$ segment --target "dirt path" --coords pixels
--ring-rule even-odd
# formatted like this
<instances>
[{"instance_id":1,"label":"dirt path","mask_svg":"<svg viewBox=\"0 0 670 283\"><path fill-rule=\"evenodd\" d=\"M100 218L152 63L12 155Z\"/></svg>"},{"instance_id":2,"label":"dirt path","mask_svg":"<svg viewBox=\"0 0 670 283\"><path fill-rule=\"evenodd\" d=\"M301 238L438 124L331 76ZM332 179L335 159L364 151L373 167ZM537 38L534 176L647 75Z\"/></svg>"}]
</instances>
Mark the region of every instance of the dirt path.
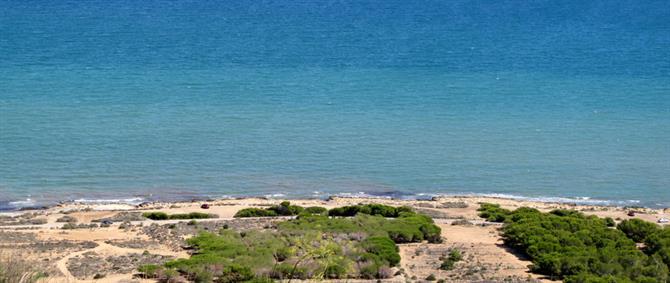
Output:
<instances>
[{"instance_id":1,"label":"dirt path","mask_svg":"<svg viewBox=\"0 0 670 283\"><path fill-rule=\"evenodd\" d=\"M60 272L64 275L60 282L85 282L88 280L80 280L73 276L67 267L67 263L71 258L76 257L88 252L95 252L99 254L110 255L121 255L133 253L143 253L144 251L148 251L153 254L178 257L187 257L188 255L183 252L173 252L163 249L155 250L157 249L140 249L120 247L108 244L103 241L95 241L98 246L94 248L84 250L69 254L63 258L56 262L56 266ZM104 282L99 280L95 280L95 282ZM114 277L110 277L109 279Z\"/></svg>"}]
</instances>

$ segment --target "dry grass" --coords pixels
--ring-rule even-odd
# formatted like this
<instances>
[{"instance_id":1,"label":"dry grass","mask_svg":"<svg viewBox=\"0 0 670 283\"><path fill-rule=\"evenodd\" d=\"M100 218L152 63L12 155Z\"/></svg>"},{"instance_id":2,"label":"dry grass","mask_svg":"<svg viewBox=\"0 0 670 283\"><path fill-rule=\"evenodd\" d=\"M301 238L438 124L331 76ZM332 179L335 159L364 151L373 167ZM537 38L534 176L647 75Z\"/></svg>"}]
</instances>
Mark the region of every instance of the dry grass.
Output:
<instances>
[{"instance_id":1,"label":"dry grass","mask_svg":"<svg viewBox=\"0 0 670 283\"><path fill-rule=\"evenodd\" d=\"M0 283L27 283L36 282L39 278L43 277L42 273L35 269L35 264L22 259L19 254L11 253L5 253L0 251Z\"/></svg>"}]
</instances>

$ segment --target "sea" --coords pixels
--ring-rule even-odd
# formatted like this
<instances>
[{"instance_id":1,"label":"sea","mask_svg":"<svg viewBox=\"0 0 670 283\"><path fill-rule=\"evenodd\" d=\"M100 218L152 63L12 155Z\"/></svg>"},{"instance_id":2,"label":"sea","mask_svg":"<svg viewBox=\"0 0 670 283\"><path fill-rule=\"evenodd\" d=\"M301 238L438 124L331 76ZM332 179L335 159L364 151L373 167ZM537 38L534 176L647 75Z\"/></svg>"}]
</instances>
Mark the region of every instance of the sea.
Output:
<instances>
[{"instance_id":1,"label":"sea","mask_svg":"<svg viewBox=\"0 0 670 283\"><path fill-rule=\"evenodd\" d=\"M257 196L276 198L325 198L332 195L401 198L428 198L441 195L471 195L608 205L670 207L670 6L667 1L573 0L561 1L405 0L330 0L134 1L0 0L0 209L9 210L55 204L63 201L136 203L157 200L181 200Z\"/></svg>"}]
</instances>

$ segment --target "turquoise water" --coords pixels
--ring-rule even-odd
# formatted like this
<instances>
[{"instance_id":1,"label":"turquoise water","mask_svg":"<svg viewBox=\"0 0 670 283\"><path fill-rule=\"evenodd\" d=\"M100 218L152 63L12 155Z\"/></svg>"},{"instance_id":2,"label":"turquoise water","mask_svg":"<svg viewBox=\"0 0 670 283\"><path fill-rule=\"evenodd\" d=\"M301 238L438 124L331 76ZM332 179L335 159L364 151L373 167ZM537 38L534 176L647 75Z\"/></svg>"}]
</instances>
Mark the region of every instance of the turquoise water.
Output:
<instances>
[{"instance_id":1,"label":"turquoise water","mask_svg":"<svg viewBox=\"0 0 670 283\"><path fill-rule=\"evenodd\" d=\"M670 7L663 1L527 2L450 1L446 3L427 1L267 1L208 2L124 1L89 2L39 1L4 1L0 7L0 208L8 209L72 200L113 200L135 202L147 200L259 195L290 197L323 197L331 194L424 197L440 194L487 194L539 199L627 205L670 206L670 26Z\"/></svg>"}]
</instances>

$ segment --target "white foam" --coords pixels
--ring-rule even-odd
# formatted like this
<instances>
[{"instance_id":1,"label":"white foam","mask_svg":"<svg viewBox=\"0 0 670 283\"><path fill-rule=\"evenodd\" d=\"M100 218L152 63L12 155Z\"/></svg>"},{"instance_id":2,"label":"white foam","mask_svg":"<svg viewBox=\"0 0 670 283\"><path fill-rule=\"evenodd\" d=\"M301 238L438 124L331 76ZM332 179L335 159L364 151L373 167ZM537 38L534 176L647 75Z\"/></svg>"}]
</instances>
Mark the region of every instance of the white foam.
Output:
<instances>
[{"instance_id":1,"label":"white foam","mask_svg":"<svg viewBox=\"0 0 670 283\"><path fill-rule=\"evenodd\" d=\"M521 200L543 202L568 203L572 203L590 205L626 205L637 204L641 202L638 200L610 200L594 199L590 197L532 197L498 193L465 193L461 194L437 194L433 196L470 196L487 197L507 199Z\"/></svg>"},{"instance_id":2,"label":"white foam","mask_svg":"<svg viewBox=\"0 0 670 283\"><path fill-rule=\"evenodd\" d=\"M22 207L28 207L33 206L37 203L35 201L30 198L27 198L27 199L19 201L8 202L10 203L7 203L11 206L19 208Z\"/></svg>"},{"instance_id":3,"label":"white foam","mask_svg":"<svg viewBox=\"0 0 670 283\"><path fill-rule=\"evenodd\" d=\"M264 196L267 198L278 198L285 197L286 195L282 193L276 193L272 194L268 194Z\"/></svg>"},{"instance_id":4,"label":"white foam","mask_svg":"<svg viewBox=\"0 0 670 283\"><path fill-rule=\"evenodd\" d=\"M393 197L387 196L372 195L364 192L358 192L356 193L341 193L335 194L335 196L345 198L368 198L375 199L373 198L382 199L390 199Z\"/></svg>"},{"instance_id":5,"label":"white foam","mask_svg":"<svg viewBox=\"0 0 670 283\"><path fill-rule=\"evenodd\" d=\"M79 203L83 203L102 204L114 204L118 203L133 204L138 204L140 203L145 199L137 197L136 198L116 199L78 199L74 200L74 202Z\"/></svg>"}]
</instances>

